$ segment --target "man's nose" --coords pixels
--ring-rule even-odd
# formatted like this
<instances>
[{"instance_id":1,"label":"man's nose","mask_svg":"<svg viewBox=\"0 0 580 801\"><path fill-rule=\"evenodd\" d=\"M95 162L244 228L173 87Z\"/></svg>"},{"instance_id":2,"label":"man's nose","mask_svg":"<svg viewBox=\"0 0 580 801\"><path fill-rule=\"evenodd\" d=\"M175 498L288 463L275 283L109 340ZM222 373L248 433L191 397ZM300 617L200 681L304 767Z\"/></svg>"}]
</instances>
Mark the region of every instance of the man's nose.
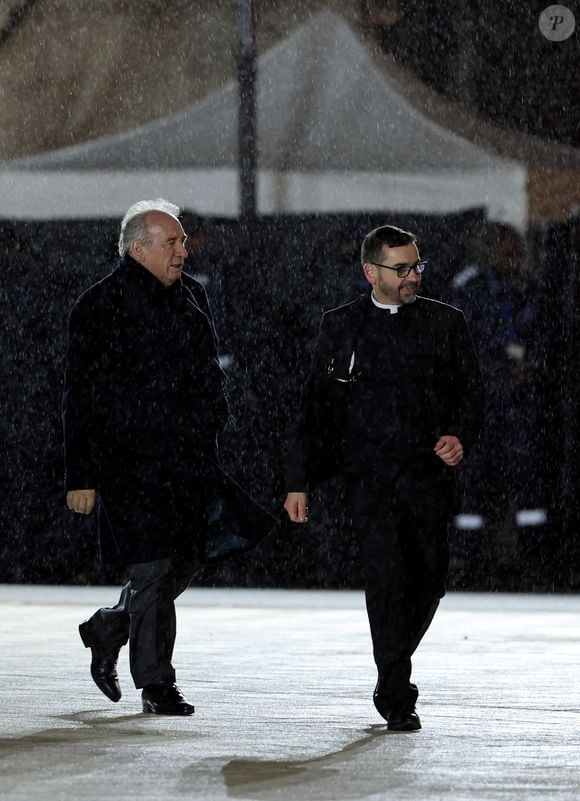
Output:
<instances>
[{"instance_id":1,"label":"man's nose","mask_svg":"<svg viewBox=\"0 0 580 801\"><path fill-rule=\"evenodd\" d=\"M179 244L178 242L178 248L177 252L180 257L181 255L184 259L185 258L187 257L188 253L187 249L184 243L180 242Z\"/></svg>"}]
</instances>

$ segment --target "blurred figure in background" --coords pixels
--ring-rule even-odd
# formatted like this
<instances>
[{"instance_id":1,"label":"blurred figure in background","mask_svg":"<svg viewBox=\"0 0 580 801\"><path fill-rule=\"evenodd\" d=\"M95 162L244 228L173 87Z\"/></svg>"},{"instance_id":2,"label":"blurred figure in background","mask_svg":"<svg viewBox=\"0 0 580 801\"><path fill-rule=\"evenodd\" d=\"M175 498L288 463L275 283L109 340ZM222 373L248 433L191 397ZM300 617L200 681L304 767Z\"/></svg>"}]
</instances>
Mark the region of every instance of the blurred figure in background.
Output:
<instances>
[{"instance_id":1,"label":"blurred figure in background","mask_svg":"<svg viewBox=\"0 0 580 801\"><path fill-rule=\"evenodd\" d=\"M188 209L184 209L179 215L179 221L187 238L187 249L189 254L195 259L203 250L205 246L206 237L203 217Z\"/></svg>"},{"instance_id":2,"label":"blurred figure in background","mask_svg":"<svg viewBox=\"0 0 580 801\"><path fill-rule=\"evenodd\" d=\"M534 290L527 264L526 244L522 236L510 225L490 222L483 234L480 263L467 266L453 277L450 301L464 312L478 353L487 393L486 423L472 457L462 474L465 486L465 512L483 517L494 559L507 564L512 560L516 539L515 527L517 511L542 504L537 465L539 449L534 437L540 412L538 393L542 370L542 337L537 304L538 292Z\"/></svg>"}]
</instances>

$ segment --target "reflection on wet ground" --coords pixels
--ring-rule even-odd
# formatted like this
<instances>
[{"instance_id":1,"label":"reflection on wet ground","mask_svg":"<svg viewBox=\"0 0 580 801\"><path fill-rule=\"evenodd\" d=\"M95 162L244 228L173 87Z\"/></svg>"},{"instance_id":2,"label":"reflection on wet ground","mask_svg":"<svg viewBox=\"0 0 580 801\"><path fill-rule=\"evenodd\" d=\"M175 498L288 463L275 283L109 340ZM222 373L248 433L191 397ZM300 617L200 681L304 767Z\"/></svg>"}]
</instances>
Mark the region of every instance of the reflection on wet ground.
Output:
<instances>
[{"instance_id":1,"label":"reflection on wet ground","mask_svg":"<svg viewBox=\"0 0 580 801\"><path fill-rule=\"evenodd\" d=\"M343 796L335 781L336 775L343 771L345 762L356 757L358 753L375 747L377 738L390 734L385 725L371 725L366 729L367 735L346 745L337 751L308 759L292 761L252 760L231 760L221 770L230 796L237 798L255 798L264 797L263 793L293 786L299 797L303 788L299 791L297 785L316 783L316 797L334 799L348 798L350 795ZM323 785L329 778L332 788L327 788L331 794L325 797ZM384 789L383 784L376 792Z\"/></svg>"}]
</instances>

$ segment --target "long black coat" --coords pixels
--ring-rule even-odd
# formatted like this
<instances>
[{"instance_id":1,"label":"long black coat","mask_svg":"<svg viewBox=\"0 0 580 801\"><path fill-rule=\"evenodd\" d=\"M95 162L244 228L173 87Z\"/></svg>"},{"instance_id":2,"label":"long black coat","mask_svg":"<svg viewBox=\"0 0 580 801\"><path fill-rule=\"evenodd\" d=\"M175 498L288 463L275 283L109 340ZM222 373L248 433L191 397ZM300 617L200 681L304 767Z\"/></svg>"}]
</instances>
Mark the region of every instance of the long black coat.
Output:
<instances>
[{"instance_id":1,"label":"long black coat","mask_svg":"<svg viewBox=\"0 0 580 801\"><path fill-rule=\"evenodd\" d=\"M357 382L377 379L371 365L369 375L361 375L357 353L361 346L360 333L373 307L370 293L350 303L327 312L323 316L310 375L304 390L302 406L289 441L287 481L287 491L305 491L335 475L348 472L357 461L358 443L345 440L345 434L349 429L348 415L355 414L376 421L386 414L388 398L377 408L361 408L352 403L352 394ZM401 306L398 313L408 332L403 345L404 357L415 364L416 391L413 386L405 388L409 407L423 415L427 410L432 417L433 436L454 435L460 439L467 456L478 435L483 421L485 397L479 366L463 314L451 306L419 296L414 303ZM424 443L415 443L394 455L393 462L407 463L421 452L432 460L434 474L443 463L432 454L436 439L428 438ZM377 473L384 465L370 462L356 471ZM387 352L392 345L386 338L383 346ZM392 378L394 386L399 377L395 374ZM397 469L397 464L390 464L389 468ZM425 398L430 409L425 410Z\"/></svg>"},{"instance_id":2,"label":"long black coat","mask_svg":"<svg viewBox=\"0 0 580 801\"><path fill-rule=\"evenodd\" d=\"M168 289L140 264L126 256L111 274L81 295L71 311L63 408L66 490L93 488L97 490L101 554L104 560L134 563L169 557L195 558L204 548L213 523L221 524L227 515L228 537L248 534L239 530L239 511L262 513L217 466L216 436L227 420L228 411L218 359L216 335L203 286L186 274ZM247 535L258 540L257 531Z\"/></svg>"}]
</instances>

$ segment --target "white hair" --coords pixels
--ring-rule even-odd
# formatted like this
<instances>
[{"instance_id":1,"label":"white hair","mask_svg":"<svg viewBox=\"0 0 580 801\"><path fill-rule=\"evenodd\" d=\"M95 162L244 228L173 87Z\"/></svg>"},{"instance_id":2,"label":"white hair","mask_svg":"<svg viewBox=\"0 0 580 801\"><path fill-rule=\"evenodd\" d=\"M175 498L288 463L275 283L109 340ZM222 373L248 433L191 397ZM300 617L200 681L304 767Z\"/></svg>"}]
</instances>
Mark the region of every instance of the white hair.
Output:
<instances>
[{"instance_id":1,"label":"white hair","mask_svg":"<svg viewBox=\"0 0 580 801\"><path fill-rule=\"evenodd\" d=\"M162 198L152 200L142 200L135 203L128 209L123 218L121 225L118 246L119 255L122 257L127 253L132 242L137 241L146 243L149 241L147 230L145 223L145 217L149 212L156 211L162 212L177 219L180 212L180 208Z\"/></svg>"}]
</instances>

